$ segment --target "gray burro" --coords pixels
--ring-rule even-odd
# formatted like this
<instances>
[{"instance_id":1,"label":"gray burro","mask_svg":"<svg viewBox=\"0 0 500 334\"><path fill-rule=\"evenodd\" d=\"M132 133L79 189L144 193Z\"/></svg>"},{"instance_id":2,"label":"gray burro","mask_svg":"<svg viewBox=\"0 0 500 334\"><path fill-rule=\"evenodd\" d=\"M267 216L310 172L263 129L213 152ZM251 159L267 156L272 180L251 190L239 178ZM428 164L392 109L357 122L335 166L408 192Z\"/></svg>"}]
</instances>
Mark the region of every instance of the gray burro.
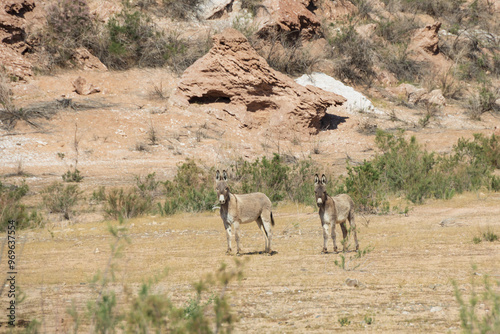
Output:
<instances>
[{"instance_id":1,"label":"gray burro","mask_svg":"<svg viewBox=\"0 0 500 334\"><path fill-rule=\"evenodd\" d=\"M227 243L228 245L227 254L231 254L232 249L231 246L232 228L234 225L235 238L237 245L237 254L241 253L239 229L240 224L249 223L255 221L263 233L265 238L265 253L271 255L272 226L274 226L274 221L272 213L272 204L269 198L265 194L258 192L246 194L232 194L227 184L227 173L224 169L221 175L218 169L216 172L216 189L218 198L220 205L220 215L223 221L227 236Z\"/></svg>"},{"instance_id":2,"label":"gray burro","mask_svg":"<svg viewBox=\"0 0 500 334\"><path fill-rule=\"evenodd\" d=\"M342 194L334 197L329 196L326 191L326 185L327 181L325 175L323 174L320 182L318 174L316 174L314 178L315 184L315 194L317 206L319 207L319 214L323 230L324 245L323 249L323 253L327 253L328 230L331 224L331 234L333 241L334 251L337 252L336 239L336 234L335 230L336 224L340 224L343 235L343 251L347 250L346 244L348 233L345 223L349 219L350 230L353 234L356 248L357 251L359 247L354 217L354 203L350 196L346 194Z\"/></svg>"}]
</instances>

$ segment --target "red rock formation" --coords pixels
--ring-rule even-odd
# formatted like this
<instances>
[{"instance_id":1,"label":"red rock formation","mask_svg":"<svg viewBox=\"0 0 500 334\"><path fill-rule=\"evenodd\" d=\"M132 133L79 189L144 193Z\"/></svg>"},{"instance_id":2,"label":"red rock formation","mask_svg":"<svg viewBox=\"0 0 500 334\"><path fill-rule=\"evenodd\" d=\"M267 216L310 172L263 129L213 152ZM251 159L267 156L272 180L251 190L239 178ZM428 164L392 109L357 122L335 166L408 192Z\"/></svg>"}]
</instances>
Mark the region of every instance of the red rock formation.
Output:
<instances>
[{"instance_id":1,"label":"red rock formation","mask_svg":"<svg viewBox=\"0 0 500 334\"><path fill-rule=\"evenodd\" d=\"M31 64L21 56L30 47L25 43L26 33L25 27L26 25L25 14L33 11L35 4L35 0L8 0L1 2L0 7L0 62L6 69L9 74L24 79L32 75Z\"/></svg>"},{"instance_id":2,"label":"red rock formation","mask_svg":"<svg viewBox=\"0 0 500 334\"><path fill-rule=\"evenodd\" d=\"M266 62L251 46L245 37L239 32L233 29L226 29L222 34L214 36L214 44L210 52L197 61L185 71L171 99L171 103L177 104L200 103L226 103L225 111L238 119L243 126L251 128L266 127L285 129L289 131L291 127L307 132L316 133L320 127L320 120L325 115L327 107L340 105L346 100L342 97L311 86L304 87L297 84L290 78L285 75L270 68Z\"/></svg>"},{"instance_id":3,"label":"red rock formation","mask_svg":"<svg viewBox=\"0 0 500 334\"><path fill-rule=\"evenodd\" d=\"M321 28L321 24L319 20L313 12L316 7L312 0L267 0L263 4L267 10L259 12L264 15L258 19L262 26L259 30L259 35L264 36L267 34L276 32L289 33L296 33L302 38L307 40L317 36L322 36Z\"/></svg>"}]
</instances>

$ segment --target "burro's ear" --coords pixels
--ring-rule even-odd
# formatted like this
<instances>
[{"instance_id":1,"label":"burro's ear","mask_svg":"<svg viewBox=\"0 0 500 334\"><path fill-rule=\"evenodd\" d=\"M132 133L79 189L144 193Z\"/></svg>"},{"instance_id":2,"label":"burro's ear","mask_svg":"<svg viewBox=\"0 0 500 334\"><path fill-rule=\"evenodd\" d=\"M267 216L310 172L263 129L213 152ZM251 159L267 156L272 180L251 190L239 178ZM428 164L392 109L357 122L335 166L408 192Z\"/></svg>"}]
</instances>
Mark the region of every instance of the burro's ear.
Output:
<instances>
[{"instance_id":1,"label":"burro's ear","mask_svg":"<svg viewBox=\"0 0 500 334\"><path fill-rule=\"evenodd\" d=\"M327 182L326 176L323 174L321 180L322 184L326 184Z\"/></svg>"},{"instance_id":2,"label":"burro's ear","mask_svg":"<svg viewBox=\"0 0 500 334\"><path fill-rule=\"evenodd\" d=\"M319 178L318 174L315 174L314 179L314 181L315 185L319 184Z\"/></svg>"},{"instance_id":3,"label":"burro's ear","mask_svg":"<svg viewBox=\"0 0 500 334\"><path fill-rule=\"evenodd\" d=\"M220 173L218 169L216 172L216 181L220 181Z\"/></svg>"},{"instance_id":4,"label":"burro's ear","mask_svg":"<svg viewBox=\"0 0 500 334\"><path fill-rule=\"evenodd\" d=\"M228 180L226 179L228 179L226 170L223 170L223 180L226 181Z\"/></svg>"}]
</instances>

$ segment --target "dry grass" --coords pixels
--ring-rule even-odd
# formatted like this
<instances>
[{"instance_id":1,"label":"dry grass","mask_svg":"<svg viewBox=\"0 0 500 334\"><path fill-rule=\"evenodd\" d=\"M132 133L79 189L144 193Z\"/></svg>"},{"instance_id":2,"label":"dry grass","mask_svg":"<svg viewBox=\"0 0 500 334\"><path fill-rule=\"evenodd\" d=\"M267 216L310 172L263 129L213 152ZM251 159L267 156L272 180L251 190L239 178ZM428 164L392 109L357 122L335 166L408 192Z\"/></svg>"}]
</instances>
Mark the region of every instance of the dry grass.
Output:
<instances>
[{"instance_id":1,"label":"dry grass","mask_svg":"<svg viewBox=\"0 0 500 334\"><path fill-rule=\"evenodd\" d=\"M339 254L321 255L322 237L316 208L290 204L276 208L273 247L279 253L271 257L255 253L264 249L264 238L254 223L242 226L242 246L248 260L244 268L245 280L230 285L231 303L240 320L236 325L236 332L324 332L341 328L338 319L347 317L350 323L342 329L354 332L368 330L383 332L436 332L459 331L458 307L450 280L455 280L463 293L468 294L471 264L478 264L477 272L499 277L500 242L473 244L472 240L479 226L488 226L498 234L500 230L498 219L500 194L490 194L486 197L467 193L448 201L433 201L410 210L409 215L369 216L370 223L367 227L361 215L357 217L361 249L371 244L375 249L366 256L366 263L357 271L344 271L333 265ZM18 283L27 294L27 299L19 310L18 319L43 318L47 332L65 329L71 322L66 310L73 300L81 311L93 294L88 282L96 272L104 269L109 258L112 239L104 222L58 227L48 225L45 229L19 232ZM181 214L169 217L146 217L128 221L132 243L126 249L124 258L118 260L117 288L119 299L122 284L133 287L169 268L169 274L157 284L156 290L167 293L174 301L184 304L193 292L190 284L216 269L221 262L233 264L232 258L225 255L226 242L222 224L216 211L200 214ZM439 223L450 216L461 224L442 228ZM363 284L360 288L348 287L345 283L347 278L356 279ZM374 319L370 326L363 322L366 316ZM430 312L432 307L441 307L438 312ZM1 270L6 271L3 260Z\"/></svg>"}]
</instances>

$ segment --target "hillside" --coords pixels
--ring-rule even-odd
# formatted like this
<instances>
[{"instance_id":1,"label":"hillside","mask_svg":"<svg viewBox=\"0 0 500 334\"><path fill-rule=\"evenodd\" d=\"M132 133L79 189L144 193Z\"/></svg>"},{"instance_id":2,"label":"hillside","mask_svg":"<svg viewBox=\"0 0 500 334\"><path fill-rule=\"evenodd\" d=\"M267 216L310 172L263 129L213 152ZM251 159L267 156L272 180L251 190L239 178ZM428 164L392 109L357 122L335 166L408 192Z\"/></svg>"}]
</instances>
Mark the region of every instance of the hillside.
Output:
<instances>
[{"instance_id":1,"label":"hillside","mask_svg":"<svg viewBox=\"0 0 500 334\"><path fill-rule=\"evenodd\" d=\"M20 282L28 297L20 318L41 320L45 332L70 331L76 320L60 307L57 316L49 319L40 304L47 287L49 305L79 299L76 307L83 315L87 301L97 296L86 282L113 257L103 222L114 224L123 216L132 240L121 282L115 281L106 288L118 292L130 283L134 293L116 293L124 310L140 284L170 266L172 279L162 278L154 293L167 295L180 306L193 301L189 285L226 262L233 269L233 259L223 257L225 238L213 190L215 170L228 170L232 189L239 192L264 191L276 207L276 256L268 258L260 254L261 236L254 223L243 226L247 280L230 286L233 310L238 313L237 332L290 332L340 329L344 315L352 321L350 331L365 331L367 318L374 317L375 331L459 331L459 308L451 281L457 281L461 293L470 294L471 265L478 264L480 273L498 278L498 241L481 240L484 233L500 234L498 217L500 177L500 1L480 0L199 0L108 0L5 0L0 6L0 207L2 229L12 217L20 222L19 238L26 246L20 271L28 274ZM355 199L362 251L371 246L366 268L346 272L335 264L342 254L321 255L321 228L314 201L314 173L328 175L330 195L346 191ZM44 268L43 257L57 260L68 272L60 277L49 276L48 269L58 271L56 263ZM361 289L346 286L348 277L364 283ZM242 294L248 303L236 298L247 282L251 288ZM439 223L449 218L458 223L443 228ZM146 271L138 258L153 266ZM305 313L297 311L304 301ZM88 330L88 317L81 326ZM267 282L261 275L274 277Z\"/></svg>"}]
</instances>

